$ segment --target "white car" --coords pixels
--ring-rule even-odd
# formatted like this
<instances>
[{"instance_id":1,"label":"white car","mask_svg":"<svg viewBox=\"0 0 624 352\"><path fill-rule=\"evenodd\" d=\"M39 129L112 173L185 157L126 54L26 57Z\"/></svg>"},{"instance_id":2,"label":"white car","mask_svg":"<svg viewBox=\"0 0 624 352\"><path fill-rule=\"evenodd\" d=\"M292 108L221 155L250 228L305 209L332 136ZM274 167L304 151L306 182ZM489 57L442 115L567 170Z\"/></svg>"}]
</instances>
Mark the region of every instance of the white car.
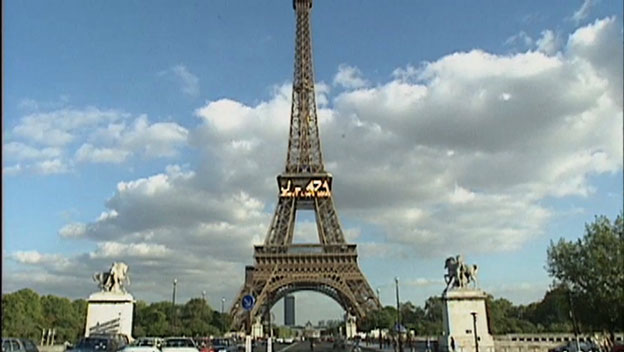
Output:
<instances>
[{"instance_id":1,"label":"white car","mask_svg":"<svg viewBox=\"0 0 624 352\"><path fill-rule=\"evenodd\" d=\"M294 343L294 338L292 337L288 337L284 338L283 342L286 344L290 344Z\"/></svg>"},{"instance_id":2,"label":"white car","mask_svg":"<svg viewBox=\"0 0 624 352\"><path fill-rule=\"evenodd\" d=\"M161 338L153 337L142 337L144 338L139 338L135 340L130 344L125 346L122 351L125 352L160 352L160 348L162 345L163 340Z\"/></svg>"},{"instance_id":3,"label":"white car","mask_svg":"<svg viewBox=\"0 0 624 352\"><path fill-rule=\"evenodd\" d=\"M190 338L184 337L171 337L169 338L165 338L162 345L161 350L163 352L200 352L196 345L194 341Z\"/></svg>"}]
</instances>

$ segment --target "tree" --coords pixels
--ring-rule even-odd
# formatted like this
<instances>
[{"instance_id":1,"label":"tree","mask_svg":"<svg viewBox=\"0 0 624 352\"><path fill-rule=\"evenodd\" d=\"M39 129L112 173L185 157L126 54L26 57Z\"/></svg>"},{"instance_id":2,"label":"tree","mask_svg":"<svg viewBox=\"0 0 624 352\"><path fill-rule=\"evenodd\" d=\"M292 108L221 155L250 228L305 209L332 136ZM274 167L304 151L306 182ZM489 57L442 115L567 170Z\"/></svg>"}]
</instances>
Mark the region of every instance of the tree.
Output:
<instances>
[{"instance_id":1,"label":"tree","mask_svg":"<svg viewBox=\"0 0 624 352\"><path fill-rule=\"evenodd\" d=\"M75 307L69 299L50 295L40 297L43 316L44 319L43 328L52 328L56 330L56 335L55 340L58 342L69 341L73 341L79 338L82 334L84 326L76 323L81 321L81 311L76 312Z\"/></svg>"},{"instance_id":2,"label":"tree","mask_svg":"<svg viewBox=\"0 0 624 352\"><path fill-rule=\"evenodd\" d=\"M77 299L72 302L73 309L75 313L76 319L73 323L75 329L78 333L78 336L75 336L75 339L78 339L79 337L84 335L86 323L87 307L87 301L83 299Z\"/></svg>"},{"instance_id":3,"label":"tree","mask_svg":"<svg viewBox=\"0 0 624 352\"><path fill-rule=\"evenodd\" d=\"M502 298L495 299L491 296L488 296L486 300L488 314L490 333L493 334L520 333L532 333L537 332L537 329L532 322L523 319L522 314L524 307L520 306L514 306L513 303L506 299Z\"/></svg>"},{"instance_id":4,"label":"tree","mask_svg":"<svg viewBox=\"0 0 624 352\"><path fill-rule=\"evenodd\" d=\"M533 323L539 331L552 332L573 332L572 325L569 315L569 304L567 296L567 289L561 285L557 285L548 291L540 302L532 303L525 307L522 312L521 317Z\"/></svg>"},{"instance_id":5,"label":"tree","mask_svg":"<svg viewBox=\"0 0 624 352\"><path fill-rule=\"evenodd\" d=\"M559 283L567 287L577 318L584 327L596 330L608 329L609 331L624 330L624 224L623 213L619 214L613 223L605 216L596 216L594 222L585 226L585 235L576 241L567 241L562 238L556 244L551 241L547 254L547 269L549 274Z\"/></svg>"},{"instance_id":6,"label":"tree","mask_svg":"<svg viewBox=\"0 0 624 352\"><path fill-rule=\"evenodd\" d=\"M45 323L42 312L42 308L39 295L31 289L23 289L11 294L2 295L2 333L6 336L12 336L28 338L38 341L41 337L42 329Z\"/></svg>"}]
</instances>

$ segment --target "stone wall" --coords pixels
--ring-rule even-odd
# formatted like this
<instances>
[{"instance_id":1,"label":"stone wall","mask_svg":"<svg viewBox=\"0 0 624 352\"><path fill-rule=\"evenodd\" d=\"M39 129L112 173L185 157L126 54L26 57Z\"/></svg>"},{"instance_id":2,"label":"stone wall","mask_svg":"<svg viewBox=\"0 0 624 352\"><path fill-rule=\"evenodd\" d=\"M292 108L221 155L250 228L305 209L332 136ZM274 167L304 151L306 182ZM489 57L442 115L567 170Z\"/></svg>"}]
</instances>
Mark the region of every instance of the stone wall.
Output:
<instances>
[{"instance_id":1,"label":"stone wall","mask_svg":"<svg viewBox=\"0 0 624 352\"><path fill-rule=\"evenodd\" d=\"M66 349L65 345L61 345L41 346L37 346L39 352L64 352Z\"/></svg>"},{"instance_id":2,"label":"stone wall","mask_svg":"<svg viewBox=\"0 0 624 352\"><path fill-rule=\"evenodd\" d=\"M574 340L574 335L566 333L552 333L548 334L519 334L497 335L494 336L494 343L496 352L546 352L550 349L565 344ZM587 341L592 338L593 334L588 335L579 335L579 341L582 342ZM620 344L624 342L624 334L616 334L615 337L616 342Z\"/></svg>"}]
</instances>

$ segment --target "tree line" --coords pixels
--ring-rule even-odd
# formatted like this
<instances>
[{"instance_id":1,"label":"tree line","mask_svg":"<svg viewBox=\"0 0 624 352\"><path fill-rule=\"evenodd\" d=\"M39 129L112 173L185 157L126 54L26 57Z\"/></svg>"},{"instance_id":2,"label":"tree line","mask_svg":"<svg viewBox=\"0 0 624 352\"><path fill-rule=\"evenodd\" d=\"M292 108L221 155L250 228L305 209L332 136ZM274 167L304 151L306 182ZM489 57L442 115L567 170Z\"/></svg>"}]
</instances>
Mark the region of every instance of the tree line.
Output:
<instances>
[{"instance_id":1,"label":"tree line","mask_svg":"<svg viewBox=\"0 0 624 352\"><path fill-rule=\"evenodd\" d=\"M83 299L71 300L67 298L50 295L41 296L29 288L2 295L2 337L18 337L29 338L36 342L40 341L43 330L54 329L56 342L61 343L65 341L72 343L84 335L87 311L87 301ZM200 336L221 335L229 328L229 317L214 310L202 298L194 298L183 304L176 304L175 309L171 302L157 302L149 304L143 301L137 301L134 306L133 333L134 337L149 336Z\"/></svg>"},{"instance_id":2,"label":"tree line","mask_svg":"<svg viewBox=\"0 0 624 352\"><path fill-rule=\"evenodd\" d=\"M546 293L542 300L526 305L515 305L507 299L488 296L486 303L491 334L554 332L624 331L624 220L621 212L612 223L606 216L596 216L594 223L586 224L584 236L575 241L561 239L557 242L551 242L547 251L546 271L554 278L553 285ZM82 299L72 301L66 298L49 295L41 296L30 289L23 289L16 292L2 295L2 336L29 337L37 342L41 337L42 329L56 329L56 342L68 341L73 342L83 335L86 317L87 302ZM229 316L213 310L203 299L195 298L185 303L173 306L171 302L147 303L139 300L135 305L133 333L135 337L146 336L198 336L221 335L229 328ZM399 305L401 322L407 329L416 331L417 335L440 335L442 331L443 302L441 297L435 296L428 298L422 308L407 301ZM388 306L371 314L363 321L358 322L361 331L368 331L379 327L392 330L396 322L397 312L396 307Z\"/></svg>"}]
</instances>

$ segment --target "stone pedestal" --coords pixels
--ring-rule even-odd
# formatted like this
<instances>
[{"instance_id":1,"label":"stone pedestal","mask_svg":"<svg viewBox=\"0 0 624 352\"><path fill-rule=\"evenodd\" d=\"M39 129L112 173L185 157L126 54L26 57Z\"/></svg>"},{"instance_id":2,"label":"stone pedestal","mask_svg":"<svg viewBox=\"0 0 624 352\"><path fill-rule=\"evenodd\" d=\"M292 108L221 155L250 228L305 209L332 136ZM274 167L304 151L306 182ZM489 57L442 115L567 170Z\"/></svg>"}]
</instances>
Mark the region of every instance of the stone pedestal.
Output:
<instances>
[{"instance_id":1,"label":"stone pedestal","mask_svg":"<svg viewBox=\"0 0 624 352\"><path fill-rule=\"evenodd\" d=\"M125 335L132 340L132 329L134 300L131 294L120 292L99 292L90 295L88 300L87 315L85 330L85 336L98 333L120 333Z\"/></svg>"},{"instance_id":2,"label":"stone pedestal","mask_svg":"<svg viewBox=\"0 0 624 352\"><path fill-rule=\"evenodd\" d=\"M349 339L353 338L357 335L357 331L356 318L352 316L347 316L345 326L345 334L347 339Z\"/></svg>"},{"instance_id":3,"label":"stone pedestal","mask_svg":"<svg viewBox=\"0 0 624 352\"><path fill-rule=\"evenodd\" d=\"M494 352L494 342L488 328L486 307L485 303L486 295L483 291L473 289L461 288L446 291L442 296L444 302L443 317L443 336L440 337L439 345L441 351L452 351L451 337L454 339L455 351L460 352L476 352L475 337L475 324L479 352Z\"/></svg>"},{"instance_id":4,"label":"stone pedestal","mask_svg":"<svg viewBox=\"0 0 624 352\"><path fill-rule=\"evenodd\" d=\"M263 330L263 326L259 319L257 320L252 325L252 329L251 334L252 338L262 338L264 335Z\"/></svg>"}]
</instances>

